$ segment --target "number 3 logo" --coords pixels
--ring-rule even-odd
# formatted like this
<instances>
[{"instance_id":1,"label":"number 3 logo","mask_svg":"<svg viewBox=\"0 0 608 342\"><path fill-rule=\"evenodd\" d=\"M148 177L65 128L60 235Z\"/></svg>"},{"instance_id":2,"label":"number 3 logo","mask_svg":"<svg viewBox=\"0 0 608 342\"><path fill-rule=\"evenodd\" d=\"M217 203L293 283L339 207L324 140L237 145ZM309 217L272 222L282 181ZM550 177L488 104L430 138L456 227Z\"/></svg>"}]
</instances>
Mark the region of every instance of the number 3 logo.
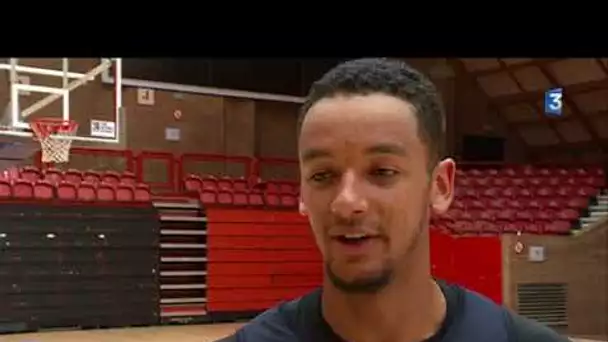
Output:
<instances>
[{"instance_id":1,"label":"number 3 logo","mask_svg":"<svg viewBox=\"0 0 608 342\"><path fill-rule=\"evenodd\" d=\"M550 100L549 106L551 110L560 110L562 107L562 93L551 93L549 94Z\"/></svg>"}]
</instances>

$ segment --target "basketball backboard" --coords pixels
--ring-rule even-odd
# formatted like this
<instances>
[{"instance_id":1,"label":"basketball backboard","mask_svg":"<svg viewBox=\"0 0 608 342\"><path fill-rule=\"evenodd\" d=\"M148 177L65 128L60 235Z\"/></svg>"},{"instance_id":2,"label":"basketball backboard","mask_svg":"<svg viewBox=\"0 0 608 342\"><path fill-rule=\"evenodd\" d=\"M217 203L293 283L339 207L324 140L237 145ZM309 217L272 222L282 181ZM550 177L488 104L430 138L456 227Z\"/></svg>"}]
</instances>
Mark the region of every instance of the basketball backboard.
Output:
<instances>
[{"instance_id":1,"label":"basketball backboard","mask_svg":"<svg viewBox=\"0 0 608 342\"><path fill-rule=\"evenodd\" d=\"M29 145L35 138L31 125L34 120L41 118L50 118L68 120L74 120L78 126L77 132L72 136L64 138L74 141L86 142L96 144L117 144L121 142L122 86L122 63L120 58L77 59L61 58L36 59L30 58L11 58L0 60L0 94L0 106L4 106L4 113L0 120L0 147L16 143ZM101 74L107 70L113 70L115 80L113 88L101 83ZM25 154L23 147L15 150ZM32 153L40 149L39 142L36 149Z\"/></svg>"}]
</instances>

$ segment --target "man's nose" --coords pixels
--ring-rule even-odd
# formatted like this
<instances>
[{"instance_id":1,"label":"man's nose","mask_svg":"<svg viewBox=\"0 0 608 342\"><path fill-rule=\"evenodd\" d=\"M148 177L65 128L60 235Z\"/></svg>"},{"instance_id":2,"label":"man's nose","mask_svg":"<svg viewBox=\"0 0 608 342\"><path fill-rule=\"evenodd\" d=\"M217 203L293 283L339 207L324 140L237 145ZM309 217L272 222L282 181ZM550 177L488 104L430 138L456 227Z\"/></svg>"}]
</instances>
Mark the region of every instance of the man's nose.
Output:
<instances>
[{"instance_id":1,"label":"man's nose","mask_svg":"<svg viewBox=\"0 0 608 342\"><path fill-rule=\"evenodd\" d=\"M331 208L332 213L344 218L348 218L365 212L368 208L368 204L367 200L362 192L362 185L361 181L354 172L348 172L343 174L341 181Z\"/></svg>"}]
</instances>

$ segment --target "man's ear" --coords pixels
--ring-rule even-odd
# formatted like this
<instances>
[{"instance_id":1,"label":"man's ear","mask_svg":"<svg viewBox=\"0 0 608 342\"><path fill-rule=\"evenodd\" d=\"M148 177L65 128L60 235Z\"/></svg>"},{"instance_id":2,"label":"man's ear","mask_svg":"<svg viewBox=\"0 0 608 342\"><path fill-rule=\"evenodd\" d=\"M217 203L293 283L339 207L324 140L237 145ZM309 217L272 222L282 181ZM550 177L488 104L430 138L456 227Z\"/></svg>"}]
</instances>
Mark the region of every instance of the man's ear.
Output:
<instances>
[{"instance_id":1,"label":"man's ear","mask_svg":"<svg viewBox=\"0 0 608 342\"><path fill-rule=\"evenodd\" d=\"M431 208L434 215L441 215L448 211L454 196L454 183L456 167L454 160L447 158L438 163L433 173L431 199Z\"/></svg>"}]
</instances>

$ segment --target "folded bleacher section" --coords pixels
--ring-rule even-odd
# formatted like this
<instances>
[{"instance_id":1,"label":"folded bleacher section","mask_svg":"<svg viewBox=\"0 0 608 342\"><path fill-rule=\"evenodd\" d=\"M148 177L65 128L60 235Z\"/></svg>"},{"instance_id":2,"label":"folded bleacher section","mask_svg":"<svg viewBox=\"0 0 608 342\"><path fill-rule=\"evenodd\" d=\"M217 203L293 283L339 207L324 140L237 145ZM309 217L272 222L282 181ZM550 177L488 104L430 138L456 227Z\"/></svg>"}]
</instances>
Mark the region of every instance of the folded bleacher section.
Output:
<instances>
[{"instance_id":1,"label":"folded bleacher section","mask_svg":"<svg viewBox=\"0 0 608 342\"><path fill-rule=\"evenodd\" d=\"M157 324L160 316L159 299L159 234L160 226L157 212L150 202L150 195L145 185L137 184L131 173L63 171L52 169L41 171L32 166L5 171L0 179L0 278L0 333L34 331L47 328L94 327L114 327Z\"/></svg>"}]
</instances>

